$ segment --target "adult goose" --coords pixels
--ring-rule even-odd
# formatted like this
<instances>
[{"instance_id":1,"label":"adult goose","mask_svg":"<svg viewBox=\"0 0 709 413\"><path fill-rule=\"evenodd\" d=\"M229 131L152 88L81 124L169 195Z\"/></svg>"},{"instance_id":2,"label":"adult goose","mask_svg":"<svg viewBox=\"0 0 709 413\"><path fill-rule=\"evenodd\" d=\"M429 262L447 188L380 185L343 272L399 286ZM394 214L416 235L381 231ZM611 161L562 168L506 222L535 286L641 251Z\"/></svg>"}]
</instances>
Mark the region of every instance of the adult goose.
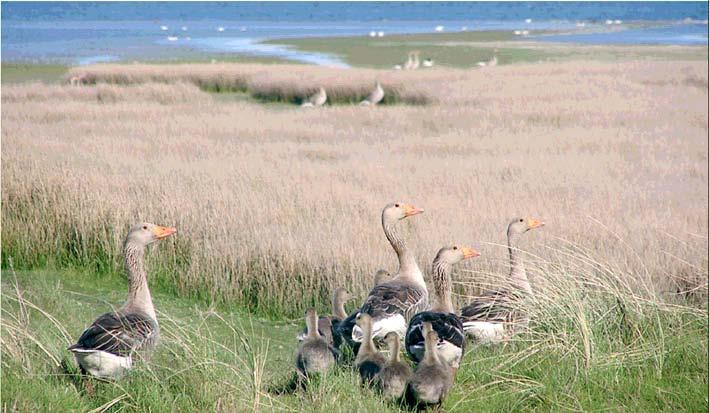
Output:
<instances>
[{"instance_id":1,"label":"adult goose","mask_svg":"<svg viewBox=\"0 0 709 413\"><path fill-rule=\"evenodd\" d=\"M407 386L406 393L406 400L408 404L420 407L423 407L440 404L450 390L453 384L453 375L450 367L440 358L436 349L439 338L431 324L426 321L423 325L423 332L425 339L425 352L423 360L417 366Z\"/></svg>"},{"instance_id":2,"label":"adult goose","mask_svg":"<svg viewBox=\"0 0 709 413\"><path fill-rule=\"evenodd\" d=\"M362 106L366 106L375 105L381 102L385 94L380 82L376 81L375 89L359 104Z\"/></svg>"},{"instance_id":3,"label":"adult goose","mask_svg":"<svg viewBox=\"0 0 709 413\"><path fill-rule=\"evenodd\" d=\"M384 337L387 344L390 356L375 378L375 384L386 400L395 400L400 398L404 393L407 384L412 374L412 368L405 362L401 361L400 356L400 339L397 333L391 332Z\"/></svg>"},{"instance_id":4,"label":"adult goose","mask_svg":"<svg viewBox=\"0 0 709 413\"><path fill-rule=\"evenodd\" d=\"M74 355L83 373L102 378L118 378L132 367L132 356L135 351L153 349L159 340L159 327L147 281L147 276L144 266L144 257L146 246L176 233L176 228L158 226L147 222L131 227L124 243L124 252L129 284L128 300L119 310L100 315L82 334L76 343L68 348Z\"/></svg>"},{"instance_id":5,"label":"adult goose","mask_svg":"<svg viewBox=\"0 0 709 413\"><path fill-rule=\"evenodd\" d=\"M371 290L359 312L371 315L373 322L373 338L383 338L390 332L396 332L401 338L405 335L407 323L415 314L428 308L428 291L421 271L412 252L407 246L397 229L397 223L405 218L422 213L423 210L407 204L399 203L391 203L384 208L382 214L382 225L386 236L396 253L399 261L399 271L390 281L377 285ZM352 332L352 339L357 342L361 342L363 338L362 331L355 326Z\"/></svg>"},{"instance_id":6,"label":"adult goose","mask_svg":"<svg viewBox=\"0 0 709 413\"><path fill-rule=\"evenodd\" d=\"M475 299L472 303L461 310L461 317L466 334L475 340L485 344L491 344L498 343L507 337L509 333L514 333L528 323L528 315L518 310L518 303L524 296L533 294L528 280L522 257L517 247L519 237L530 230L542 227L544 223L536 219L530 218L516 218L509 223L507 233L511 269L510 274L512 288L489 292Z\"/></svg>"},{"instance_id":7,"label":"adult goose","mask_svg":"<svg viewBox=\"0 0 709 413\"><path fill-rule=\"evenodd\" d=\"M305 319L308 333L306 339L300 343L296 354L296 367L301 377L309 377L313 374L320 374L325 373L335 364L335 352L324 337L318 332L318 317L315 309L310 308L306 313Z\"/></svg>"},{"instance_id":8,"label":"adult goose","mask_svg":"<svg viewBox=\"0 0 709 413\"><path fill-rule=\"evenodd\" d=\"M314 94L307 98L301 105L301 107L317 107L321 106L325 104L327 100L327 95L325 89L321 86L318 91Z\"/></svg>"},{"instance_id":9,"label":"adult goose","mask_svg":"<svg viewBox=\"0 0 709 413\"><path fill-rule=\"evenodd\" d=\"M317 324L319 333L334 349L339 349L343 341L342 335L338 327L341 322L348 317L344 307L345 304L351 297L347 290L343 288L338 288L333 292L332 303L332 316L319 316ZM305 328L298 336L298 340L302 341L306 339L308 335L307 324Z\"/></svg>"},{"instance_id":10,"label":"adult goose","mask_svg":"<svg viewBox=\"0 0 709 413\"><path fill-rule=\"evenodd\" d=\"M472 258L481 255L476 251L468 247L456 246L440 248L432 264L432 273L435 302L431 310L418 313L411 320L406 334L405 347L408 355L415 363L419 363L424 357L425 349L425 335L423 331L423 323L430 323L439 338L436 348L439 357L451 367L455 373L459 367L465 348L465 334L463 324L459 317L455 314L451 298L452 286L450 273L452 266L466 259Z\"/></svg>"}]
</instances>

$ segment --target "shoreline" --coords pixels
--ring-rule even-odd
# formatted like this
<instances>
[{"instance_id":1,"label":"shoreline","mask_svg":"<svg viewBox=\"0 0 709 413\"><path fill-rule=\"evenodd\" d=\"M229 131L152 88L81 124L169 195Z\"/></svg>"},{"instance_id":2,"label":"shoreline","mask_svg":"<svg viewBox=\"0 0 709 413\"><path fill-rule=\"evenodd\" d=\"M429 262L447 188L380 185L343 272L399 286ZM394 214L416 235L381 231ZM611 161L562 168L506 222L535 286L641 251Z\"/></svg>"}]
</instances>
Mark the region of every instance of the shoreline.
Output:
<instances>
[{"instance_id":1,"label":"shoreline","mask_svg":"<svg viewBox=\"0 0 709 413\"><path fill-rule=\"evenodd\" d=\"M358 68L389 69L405 60L409 51L419 50L422 58L431 58L437 67L462 68L472 68L496 55L500 65L530 62L582 60L621 61L641 59L670 60L706 60L709 55L707 45L635 45L617 44L603 45L540 41L539 37L558 36L559 32L538 32L529 37L517 36L508 31L492 31L481 31L405 34L390 35L382 38L373 38L366 36L311 37L270 39L257 42L262 45L287 49L292 58L218 52L204 52L190 50L176 58L166 59L111 60L110 64L187 64L191 63L296 64L319 66L329 66L325 64L315 64L296 59L298 54L330 56L331 60L343 63L330 66ZM59 82L70 68L76 65L47 62L2 61L2 84L33 81Z\"/></svg>"}]
</instances>

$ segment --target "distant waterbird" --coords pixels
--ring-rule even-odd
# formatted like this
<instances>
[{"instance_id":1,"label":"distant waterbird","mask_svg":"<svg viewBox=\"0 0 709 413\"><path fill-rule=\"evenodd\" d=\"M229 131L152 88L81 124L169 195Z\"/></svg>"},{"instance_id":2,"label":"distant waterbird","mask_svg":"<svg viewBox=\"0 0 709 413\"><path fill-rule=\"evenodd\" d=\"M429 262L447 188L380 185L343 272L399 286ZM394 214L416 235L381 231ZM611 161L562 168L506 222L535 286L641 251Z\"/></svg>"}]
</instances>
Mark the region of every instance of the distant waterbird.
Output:
<instances>
[{"instance_id":1,"label":"distant waterbird","mask_svg":"<svg viewBox=\"0 0 709 413\"><path fill-rule=\"evenodd\" d=\"M187 31L188 29L188 27L186 26L182 26L181 29L183 31Z\"/></svg>"},{"instance_id":2,"label":"distant waterbird","mask_svg":"<svg viewBox=\"0 0 709 413\"><path fill-rule=\"evenodd\" d=\"M377 37L384 37L384 33L383 31L379 31L378 33L377 31Z\"/></svg>"},{"instance_id":3,"label":"distant waterbird","mask_svg":"<svg viewBox=\"0 0 709 413\"><path fill-rule=\"evenodd\" d=\"M167 39L169 41L176 41L180 38L177 36L168 36Z\"/></svg>"},{"instance_id":4,"label":"distant waterbird","mask_svg":"<svg viewBox=\"0 0 709 413\"><path fill-rule=\"evenodd\" d=\"M369 33L369 37L375 37L377 36L377 32L375 31L370 31Z\"/></svg>"},{"instance_id":5,"label":"distant waterbird","mask_svg":"<svg viewBox=\"0 0 709 413\"><path fill-rule=\"evenodd\" d=\"M528 23L532 23L532 19L531 18L527 18L526 20L525 18L525 23L530 24Z\"/></svg>"},{"instance_id":6,"label":"distant waterbird","mask_svg":"<svg viewBox=\"0 0 709 413\"><path fill-rule=\"evenodd\" d=\"M434 30L437 32L443 32L444 30L444 26L440 25L438 26L436 26Z\"/></svg>"},{"instance_id":7,"label":"distant waterbird","mask_svg":"<svg viewBox=\"0 0 709 413\"><path fill-rule=\"evenodd\" d=\"M374 89L361 103L360 101L360 106L365 106L376 105L383 100L385 94L383 89L379 81L377 81Z\"/></svg>"},{"instance_id":8,"label":"distant waterbird","mask_svg":"<svg viewBox=\"0 0 709 413\"><path fill-rule=\"evenodd\" d=\"M225 28L220 26L220 27L217 28L217 31L220 32L224 32L225 30Z\"/></svg>"},{"instance_id":9,"label":"distant waterbird","mask_svg":"<svg viewBox=\"0 0 709 413\"><path fill-rule=\"evenodd\" d=\"M168 27L164 25L160 26L160 29L163 31L167 31L168 29Z\"/></svg>"},{"instance_id":10,"label":"distant waterbird","mask_svg":"<svg viewBox=\"0 0 709 413\"><path fill-rule=\"evenodd\" d=\"M325 89L322 87L320 87L317 92L306 99L301 105L301 107L317 107L321 106L325 104L327 100L327 95Z\"/></svg>"},{"instance_id":11,"label":"distant waterbird","mask_svg":"<svg viewBox=\"0 0 709 413\"><path fill-rule=\"evenodd\" d=\"M462 26L460 30L462 32L467 32L468 30L468 26Z\"/></svg>"},{"instance_id":12,"label":"distant waterbird","mask_svg":"<svg viewBox=\"0 0 709 413\"><path fill-rule=\"evenodd\" d=\"M427 58L423 60L422 65L425 67L433 67L434 63L434 62L431 58Z\"/></svg>"}]
</instances>

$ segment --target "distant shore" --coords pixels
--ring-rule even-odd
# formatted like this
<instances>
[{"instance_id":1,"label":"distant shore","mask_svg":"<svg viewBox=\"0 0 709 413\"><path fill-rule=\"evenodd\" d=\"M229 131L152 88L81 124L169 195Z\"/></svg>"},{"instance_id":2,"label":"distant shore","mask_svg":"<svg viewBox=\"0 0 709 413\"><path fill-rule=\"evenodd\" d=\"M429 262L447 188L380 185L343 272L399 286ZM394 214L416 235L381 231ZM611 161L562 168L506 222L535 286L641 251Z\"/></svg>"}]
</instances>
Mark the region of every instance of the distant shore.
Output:
<instances>
[{"instance_id":1,"label":"distant shore","mask_svg":"<svg viewBox=\"0 0 709 413\"><path fill-rule=\"evenodd\" d=\"M519 36L509 31L492 31L480 31L392 35L383 37L358 36L294 38L266 40L261 44L291 49L295 53L308 53L315 55L331 56L349 66L388 69L404 62L410 51L419 51L422 59L431 59L435 67L468 68L476 67L479 62L485 62L496 56L500 65L528 62L584 60L603 61L621 61L650 59L657 60L707 60L709 55L707 46L629 45L596 45L540 41L539 36L558 35L560 32L540 31L530 36ZM221 63L308 64L296 59L287 59L278 57L216 52L208 53L192 51L180 54L173 59L151 59L110 62L119 64L144 63L171 64L198 63ZM8 61L2 63L2 83L14 83L30 81L59 82L71 65Z\"/></svg>"}]
</instances>

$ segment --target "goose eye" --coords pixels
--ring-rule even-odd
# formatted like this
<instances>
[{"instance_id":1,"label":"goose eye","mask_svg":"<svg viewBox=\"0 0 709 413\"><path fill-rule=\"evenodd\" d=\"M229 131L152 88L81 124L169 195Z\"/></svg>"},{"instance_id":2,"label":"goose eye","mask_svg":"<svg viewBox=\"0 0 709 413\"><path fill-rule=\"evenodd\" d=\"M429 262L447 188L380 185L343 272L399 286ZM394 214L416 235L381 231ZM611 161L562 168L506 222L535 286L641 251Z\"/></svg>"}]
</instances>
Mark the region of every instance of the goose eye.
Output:
<instances>
[{"instance_id":1,"label":"goose eye","mask_svg":"<svg viewBox=\"0 0 709 413\"><path fill-rule=\"evenodd\" d=\"M397 203L396 205L395 203L395 207L399 208L400 206L401 205Z\"/></svg>"},{"instance_id":2,"label":"goose eye","mask_svg":"<svg viewBox=\"0 0 709 413\"><path fill-rule=\"evenodd\" d=\"M459 247L455 246L454 245L453 250L457 250L458 248Z\"/></svg>"},{"instance_id":3,"label":"goose eye","mask_svg":"<svg viewBox=\"0 0 709 413\"><path fill-rule=\"evenodd\" d=\"M519 219L519 222L523 222L525 220L523 219Z\"/></svg>"},{"instance_id":4,"label":"goose eye","mask_svg":"<svg viewBox=\"0 0 709 413\"><path fill-rule=\"evenodd\" d=\"M148 228L148 227L144 225L142 228L143 230L147 230Z\"/></svg>"}]
</instances>

